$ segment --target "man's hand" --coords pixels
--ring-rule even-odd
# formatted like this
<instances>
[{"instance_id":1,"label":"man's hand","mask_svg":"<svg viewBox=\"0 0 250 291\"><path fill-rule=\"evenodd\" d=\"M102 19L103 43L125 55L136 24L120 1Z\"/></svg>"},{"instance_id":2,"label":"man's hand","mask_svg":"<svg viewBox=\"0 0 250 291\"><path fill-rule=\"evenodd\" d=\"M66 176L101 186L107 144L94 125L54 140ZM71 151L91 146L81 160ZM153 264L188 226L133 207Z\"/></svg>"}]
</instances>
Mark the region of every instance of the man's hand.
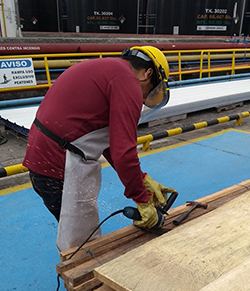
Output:
<instances>
[{"instance_id":1,"label":"man's hand","mask_svg":"<svg viewBox=\"0 0 250 291\"><path fill-rule=\"evenodd\" d=\"M148 174L146 174L144 179L143 182L145 186L148 193L152 193L150 194L153 195L153 203L155 207L158 207L160 205L164 206L166 203L168 196L167 198L167 193L171 193L176 192L176 190L170 187L166 187L152 179Z\"/></svg>"},{"instance_id":2,"label":"man's hand","mask_svg":"<svg viewBox=\"0 0 250 291\"><path fill-rule=\"evenodd\" d=\"M148 202L146 203L139 203L137 204L137 208L139 211L142 219L139 221L134 221L134 225L141 227L145 227L150 228L154 227L157 224L158 220L158 216L156 208L154 207L153 198L150 198Z\"/></svg>"},{"instance_id":3,"label":"man's hand","mask_svg":"<svg viewBox=\"0 0 250 291\"><path fill-rule=\"evenodd\" d=\"M176 190L170 187L166 187L152 179L147 173L143 181L149 196L149 198L148 202L144 203L137 203L137 207L141 215L142 219L141 221L134 221L134 225L141 227L145 227L150 228L154 227L157 224L158 220L158 216L156 207L160 206L160 205L164 206L166 204L167 198L167 194L170 193L177 192Z\"/></svg>"}]
</instances>

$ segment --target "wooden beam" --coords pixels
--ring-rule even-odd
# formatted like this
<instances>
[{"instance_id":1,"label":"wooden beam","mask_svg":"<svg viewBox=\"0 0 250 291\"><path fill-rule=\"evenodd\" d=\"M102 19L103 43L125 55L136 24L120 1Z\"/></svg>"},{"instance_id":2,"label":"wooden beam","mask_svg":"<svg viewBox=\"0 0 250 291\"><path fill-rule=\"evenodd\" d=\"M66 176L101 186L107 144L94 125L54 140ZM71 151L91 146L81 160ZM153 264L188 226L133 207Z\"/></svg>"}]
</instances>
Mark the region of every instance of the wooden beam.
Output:
<instances>
[{"instance_id":1,"label":"wooden beam","mask_svg":"<svg viewBox=\"0 0 250 291\"><path fill-rule=\"evenodd\" d=\"M249 239L250 227L246 217L250 217L250 190L218 208L174 229L174 230L155 239L95 269L94 274L96 278L117 291L125 291L134 290L136 285L136 291L148 291L155 290L159 291L182 290L197 291L226 274L241 264L247 259L250 259L250 241ZM239 280L235 282L235 290L240 290L245 285L245 281ZM243 277L249 275L249 271L241 267L235 271L236 275L243 272ZM221 288L216 290L229 290Z\"/></svg>"},{"instance_id":2,"label":"wooden beam","mask_svg":"<svg viewBox=\"0 0 250 291\"><path fill-rule=\"evenodd\" d=\"M80 264L67 271L60 274L63 280L66 281L66 284L74 287L84 282L93 278L93 269L101 264L103 264L118 256L123 254L132 249L143 244L153 237L149 234L145 234L145 235L126 244L117 246L118 247L114 249L97 257L96 257L89 261L83 264Z\"/></svg>"},{"instance_id":3,"label":"wooden beam","mask_svg":"<svg viewBox=\"0 0 250 291\"><path fill-rule=\"evenodd\" d=\"M97 239L91 241L85 244L85 246L75 255L78 256L82 254L85 254L88 249L98 248L100 246L109 245L110 243L120 239L127 236L134 232L139 232L137 231L139 230L132 225L125 228L120 229L113 232L105 235ZM62 261L63 261L67 260L70 255L78 248L74 247L64 251L60 252L60 257Z\"/></svg>"},{"instance_id":4,"label":"wooden beam","mask_svg":"<svg viewBox=\"0 0 250 291\"><path fill-rule=\"evenodd\" d=\"M60 253L60 256L63 262L56 266L57 271L60 275L66 285L67 290L72 291L86 291L93 290L89 287L85 287L91 282L95 282L96 286L101 283L97 280L93 281L93 270L101 264L103 264L127 252L148 242L157 237L155 235L147 233L132 225L121 229L89 242L70 260L66 260L77 248L73 248ZM250 179L239 184L215 193L197 200L203 203L208 203L208 207L206 210L202 209L197 209L191 213L187 220L184 221L183 224L199 216L211 211L216 208L250 190ZM173 220L188 209L188 206L183 205L169 210L163 228L171 230L177 228L172 224ZM86 253L87 250L90 250L94 257L89 254L91 253Z\"/></svg>"},{"instance_id":5,"label":"wooden beam","mask_svg":"<svg viewBox=\"0 0 250 291\"><path fill-rule=\"evenodd\" d=\"M233 269L220 277L216 280L208 285L202 288L200 291L216 291L220 290L233 291L249 291L250 285L250 258L249 258L241 264L237 266Z\"/></svg>"},{"instance_id":6,"label":"wooden beam","mask_svg":"<svg viewBox=\"0 0 250 291\"><path fill-rule=\"evenodd\" d=\"M89 242L77 253L75 257L82 255L80 254L85 254L88 249L95 249L100 246L109 245L113 241L118 241L122 238L133 233L136 235L141 231L132 225L127 227L126 227L113 232L103 236L95 240ZM201 198L196 200L202 203L208 203L216 200L233 193L243 193L250 189L250 179L243 182L215 193ZM169 216L167 217L170 219L173 217L186 211L187 209L185 205L184 205L171 209L168 212ZM60 258L64 263L69 257L77 248L76 248L71 248L67 250L60 252Z\"/></svg>"}]
</instances>

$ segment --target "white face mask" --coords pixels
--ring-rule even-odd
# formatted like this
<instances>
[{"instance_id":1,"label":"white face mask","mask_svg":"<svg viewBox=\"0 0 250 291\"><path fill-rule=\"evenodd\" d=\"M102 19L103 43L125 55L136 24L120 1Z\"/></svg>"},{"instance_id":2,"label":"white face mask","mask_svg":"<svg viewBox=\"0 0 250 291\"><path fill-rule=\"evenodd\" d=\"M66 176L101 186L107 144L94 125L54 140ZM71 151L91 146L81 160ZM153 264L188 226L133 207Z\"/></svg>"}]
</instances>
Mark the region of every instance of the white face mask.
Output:
<instances>
[{"instance_id":1,"label":"white face mask","mask_svg":"<svg viewBox=\"0 0 250 291\"><path fill-rule=\"evenodd\" d=\"M148 107L143 110L141 114L141 119L140 117L139 123L141 123L146 120L146 119L168 103L170 95L168 86L167 81L164 80L159 83L148 95L146 99L144 99L144 105Z\"/></svg>"}]
</instances>

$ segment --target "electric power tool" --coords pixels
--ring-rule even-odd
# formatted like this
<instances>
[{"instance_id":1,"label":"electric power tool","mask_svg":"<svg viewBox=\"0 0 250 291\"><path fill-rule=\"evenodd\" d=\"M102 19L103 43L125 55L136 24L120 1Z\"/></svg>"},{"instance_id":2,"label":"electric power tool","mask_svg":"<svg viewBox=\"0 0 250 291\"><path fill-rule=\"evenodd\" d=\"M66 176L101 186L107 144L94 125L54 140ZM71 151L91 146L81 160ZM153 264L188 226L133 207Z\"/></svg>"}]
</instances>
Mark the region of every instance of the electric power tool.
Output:
<instances>
[{"instance_id":1,"label":"electric power tool","mask_svg":"<svg viewBox=\"0 0 250 291\"><path fill-rule=\"evenodd\" d=\"M167 211L168 211L176 199L178 195L178 192L173 192L167 200L165 206L158 206L157 208L158 220L157 224L151 229L156 229L161 228L164 222L164 214L168 215ZM140 213L137 208L128 206L123 209L123 213L127 218L135 220L141 220L141 216Z\"/></svg>"}]
</instances>

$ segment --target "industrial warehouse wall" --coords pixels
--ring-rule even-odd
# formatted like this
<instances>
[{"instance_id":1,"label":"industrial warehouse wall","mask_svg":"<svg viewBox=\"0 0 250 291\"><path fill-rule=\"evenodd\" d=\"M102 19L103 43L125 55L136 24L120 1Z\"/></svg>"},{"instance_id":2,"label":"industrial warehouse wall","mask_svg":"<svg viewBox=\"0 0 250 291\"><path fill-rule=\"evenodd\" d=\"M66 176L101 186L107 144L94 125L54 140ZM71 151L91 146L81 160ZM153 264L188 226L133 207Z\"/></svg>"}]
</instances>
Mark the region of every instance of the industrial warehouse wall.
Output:
<instances>
[{"instance_id":1,"label":"industrial warehouse wall","mask_svg":"<svg viewBox=\"0 0 250 291\"><path fill-rule=\"evenodd\" d=\"M196 35L215 35L228 36L239 35L239 33L249 34L249 21L248 14L250 17L250 1L240 0L136 0L35 0L19 0L20 12L21 19L23 20L23 30L36 31L94 32L95 33L128 33L167 34Z\"/></svg>"}]
</instances>

